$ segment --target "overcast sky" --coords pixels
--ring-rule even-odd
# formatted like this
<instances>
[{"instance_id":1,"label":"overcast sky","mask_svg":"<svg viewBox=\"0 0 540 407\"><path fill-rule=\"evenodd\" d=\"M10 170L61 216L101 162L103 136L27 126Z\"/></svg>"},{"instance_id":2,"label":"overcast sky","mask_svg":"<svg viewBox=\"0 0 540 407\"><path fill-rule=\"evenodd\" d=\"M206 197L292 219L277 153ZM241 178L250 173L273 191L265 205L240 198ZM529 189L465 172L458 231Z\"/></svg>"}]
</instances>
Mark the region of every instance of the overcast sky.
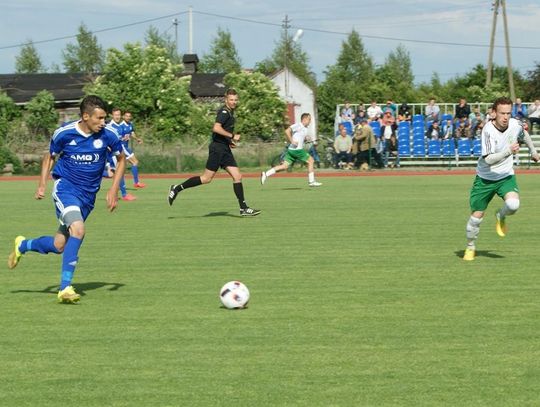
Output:
<instances>
[{"instance_id":1,"label":"overcast sky","mask_svg":"<svg viewBox=\"0 0 540 407\"><path fill-rule=\"evenodd\" d=\"M270 55L280 34L282 20L288 15L292 25L291 36L299 27L305 31L300 41L319 80L323 80L326 67L334 63L343 42L352 29L358 30L366 48L377 64L382 64L390 51L402 43L411 54L416 82L428 81L434 71L444 80L466 71L478 63L486 64L492 16L491 0L440 0L436 1L404 0L353 1L335 2L316 0L275 0L266 2L239 0L228 1L200 0L193 3L193 51L201 55L207 52L218 27L230 30L244 67L251 68L257 62ZM5 48L31 39L35 42L77 34L78 25L83 21L90 30L106 29L178 13L179 52L188 52L188 8L190 4L175 0L94 0L90 1L58 0L0 0L0 73L13 73L19 48ZM534 49L513 48L511 52L513 66L523 72L531 69L540 58L540 0L535 0L508 1L508 19L511 45ZM127 42L143 41L145 32L150 25L174 35L173 16L96 34L103 48L118 47ZM49 67L53 62L62 65L61 51L71 39L35 44L43 62ZM504 45L502 13L497 22L496 45ZM497 48L494 55L495 64L505 64L504 48ZM424 43L415 41L484 45L471 46ZM397 38L384 39L372 37Z\"/></svg>"}]
</instances>

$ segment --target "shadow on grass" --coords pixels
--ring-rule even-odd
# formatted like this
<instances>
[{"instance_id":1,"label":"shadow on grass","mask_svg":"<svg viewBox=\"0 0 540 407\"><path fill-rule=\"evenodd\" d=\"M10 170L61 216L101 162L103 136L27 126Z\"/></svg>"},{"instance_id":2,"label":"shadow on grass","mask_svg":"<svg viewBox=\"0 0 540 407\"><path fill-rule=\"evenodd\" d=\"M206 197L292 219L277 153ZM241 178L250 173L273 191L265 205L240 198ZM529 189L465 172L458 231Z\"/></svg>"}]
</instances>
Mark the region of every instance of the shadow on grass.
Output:
<instances>
[{"instance_id":1,"label":"shadow on grass","mask_svg":"<svg viewBox=\"0 0 540 407\"><path fill-rule=\"evenodd\" d=\"M304 188L296 187L290 187L286 188L282 188L280 189L286 191L289 190L301 190Z\"/></svg>"},{"instance_id":2,"label":"shadow on grass","mask_svg":"<svg viewBox=\"0 0 540 407\"><path fill-rule=\"evenodd\" d=\"M239 215L235 215L225 211L220 211L222 212L212 212L205 215L202 216L204 217L240 217Z\"/></svg>"},{"instance_id":3,"label":"shadow on grass","mask_svg":"<svg viewBox=\"0 0 540 407\"><path fill-rule=\"evenodd\" d=\"M126 284L118 283L96 282L89 282L85 283L73 284L76 292L82 296L86 295L86 291L94 290L110 286L107 290L110 291L117 291ZM40 290L28 290L24 289L11 291L11 293L33 293L54 294L56 295L59 289L59 285L52 285Z\"/></svg>"},{"instance_id":4,"label":"shadow on grass","mask_svg":"<svg viewBox=\"0 0 540 407\"><path fill-rule=\"evenodd\" d=\"M505 258L505 256L500 255L489 250L479 250L477 251L476 252L476 257L499 258ZM456 256L462 258L463 258L465 250L460 250L455 252Z\"/></svg>"}]
</instances>

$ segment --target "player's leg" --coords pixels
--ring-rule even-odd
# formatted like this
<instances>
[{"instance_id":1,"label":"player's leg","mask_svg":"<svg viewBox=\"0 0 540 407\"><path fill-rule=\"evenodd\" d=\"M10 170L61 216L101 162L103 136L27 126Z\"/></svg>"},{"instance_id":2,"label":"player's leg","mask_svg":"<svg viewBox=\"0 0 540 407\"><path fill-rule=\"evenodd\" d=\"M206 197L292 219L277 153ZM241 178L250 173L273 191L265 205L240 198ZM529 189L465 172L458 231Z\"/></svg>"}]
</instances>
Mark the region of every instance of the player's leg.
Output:
<instances>
[{"instance_id":1,"label":"player's leg","mask_svg":"<svg viewBox=\"0 0 540 407\"><path fill-rule=\"evenodd\" d=\"M129 157L128 160L131 164L131 172L133 177L134 187L137 188L143 188L147 185L139 181L139 175L138 166L139 162L137 158L134 153L131 153L130 159Z\"/></svg>"},{"instance_id":2,"label":"player's leg","mask_svg":"<svg viewBox=\"0 0 540 407\"><path fill-rule=\"evenodd\" d=\"M240 208L240 216L254 216L259 215L261 211L257 209L251 208L248 206L245 200L241 172L237 166L226 166L225 169L231 177L233 181L233 188L234 192L239 204Z\"/></svg>"},{"instance_id":3,"label":"player's leg","mask_svg":"<svg viewBox=\"0 0 540 407\"><path fill-rule=\"evenodd\" d=\"M318 182L315 180L314 167L314 160L312 156L303 151L308 155L306 156L302 154L302 160L307 163L308 173L308 185L312 187L317 187L322 185L322 183Z\"/></svg>"},{"instance_id":4,"label":"player's leg","mask_svg":"<svg viewBox=\"0 0 540 407\"><path fill-rule=\"evenodd\" d=\"M66 224L69 236L66 241L63 253L62 260L61 278L60 287L57 297L59 302L64 303L77 303L80 299L80 295L76 293L72 285L73 276L79 258L78 254L84 238L85 232L85 225L80 211L74 211L63 216L65 222L70 222L69 226Z\"/></svg>"},{"instance_id":5,"label":"player's leg","mask_svg":"<svg viewBox=\"0 0 540 407\"><path fill-rule=\"evenodd\" d=\"M480 229L480 225L483 219L484 212L480 211L473 211L467 222L466 228L467 244L464 255L463 260L470 261L474 260L476 249L476 241L478 237Z\"/></svg>"},{"instance_id":6,"label":"player's leg","mask_svg":"<svg viewBox=\"0 0 540 407\"><path fill-rule=\"evenodd\" d=\"M511 191L505 194L503 200L504 198L504 205L495 213L496 219L496 232L500 237L504 237L508 231L508 229L506 221L506 217L515 214L519 208L520 204L519 193Z\"/></svg>"},{"instance_id":7,"label":"player's leg","mask_svg":"<svg viewBox=\"0 0 540 407\"><path fill-rule=\"evenodd\" d=\"M291 163L287 158L288 152L287 152L281 164L271 168L271 169L262 172L261 175L260 181L262 185L264 185L268 177L272 176L278 172L285 170L287 170L289 166Z\"/></svg>"}]
</instances>

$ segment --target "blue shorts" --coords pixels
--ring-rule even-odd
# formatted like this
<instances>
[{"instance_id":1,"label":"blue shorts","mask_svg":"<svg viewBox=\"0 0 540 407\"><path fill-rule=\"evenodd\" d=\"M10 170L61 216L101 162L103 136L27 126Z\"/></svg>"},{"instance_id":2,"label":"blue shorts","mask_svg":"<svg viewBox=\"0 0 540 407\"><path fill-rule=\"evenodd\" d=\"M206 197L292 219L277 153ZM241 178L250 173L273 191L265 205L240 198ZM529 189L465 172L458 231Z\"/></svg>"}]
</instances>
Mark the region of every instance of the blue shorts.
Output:
<instances>
[{"instance_id":1,"label":"blue shorts","mask_svg":"<svg viewBox=\"0 0 540 407\"><path fill-rule=\"evenodd\" d=\"M64 179L57 179L54 183L52 195L56 210L56 215L61 225L69 226L74 221L69 220L73 218L74 212L79 212L82 217L83 221L85 221L93 209L95 204L96 194L84 191Z\"/></svg>"}]
</instances>

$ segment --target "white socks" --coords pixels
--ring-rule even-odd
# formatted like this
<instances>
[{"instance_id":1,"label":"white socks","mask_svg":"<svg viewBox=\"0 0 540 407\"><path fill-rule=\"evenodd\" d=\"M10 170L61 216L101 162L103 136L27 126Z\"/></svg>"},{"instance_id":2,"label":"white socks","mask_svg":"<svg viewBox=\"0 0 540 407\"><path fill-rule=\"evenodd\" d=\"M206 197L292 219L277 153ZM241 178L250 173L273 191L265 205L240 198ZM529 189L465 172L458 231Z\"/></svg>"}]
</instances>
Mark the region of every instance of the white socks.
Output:
<instances>
[{"instance_id":1,"label":"white socks","mask_svg":"<svg viewBox=\"0 0 540 407\"><path fill-rule=\"evenodd\" d=\"M314 172L309 172L308 175L308 182L311 183L315 182L315 176Z\"/></svg>"},{"instance_id":2,"label":"white socks","mask_svg":"<svg viewBox=\"0 0 540 407\"><path fill-rule=\"evenodd\" d=\"M275 174L276 172L274 168L272 168L268 170L265 172L265 174L268 178L269 177Z\"/></svg>"},{"instance_id":3,"label":"white socks","mask_svg":"<svg viewBox=\"0 0 540 407\"><path fill-rule=\"evenodd\" d=\"M466 235L468 240L467 247L474 250L475 246L475 242L478 236L480 228L480 225L483 219L484 218L478 218L471 216L470 217L466 226Z\"/></svg>"},{"instance_id":4,"label":"white socks","mask_svg":"<svg viewBox=\"0 0 540 407\"><path fill-rule=\"evenodd\" d=\"M520 200L515 198L510 198L505 201L505 203L503 206L499 211L499 215L502 219L503 218L509 215L514 215L512 214L516 213L519 208L520 202Z\"/></svg>"}]
</instances>

